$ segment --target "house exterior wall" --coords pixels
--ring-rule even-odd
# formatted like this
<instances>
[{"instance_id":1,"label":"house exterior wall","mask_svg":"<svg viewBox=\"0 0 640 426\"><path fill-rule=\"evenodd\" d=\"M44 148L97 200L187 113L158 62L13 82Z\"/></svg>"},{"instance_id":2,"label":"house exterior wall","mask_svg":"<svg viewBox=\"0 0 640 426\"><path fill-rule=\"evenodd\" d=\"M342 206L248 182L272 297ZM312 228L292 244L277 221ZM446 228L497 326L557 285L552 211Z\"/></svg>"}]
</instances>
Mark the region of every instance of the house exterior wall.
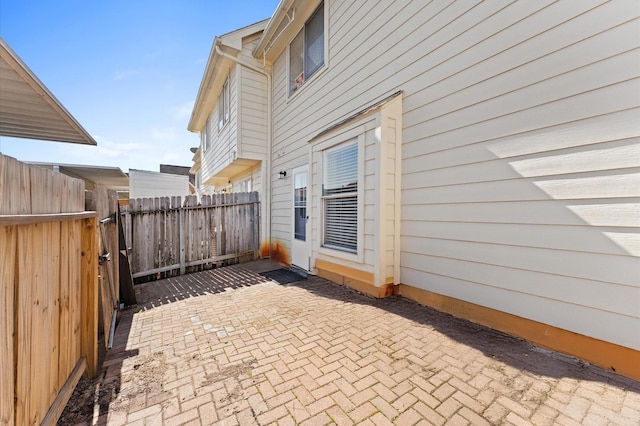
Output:
<instances>
[{"instance_id":1,"label":"house exterior wall","mask_svg":"<svg viewBox=\"0 0 640 426\"><path fill-rule=\"evenodd\" d=\"M240 99L238 104L240 125L238 137L239 143L238 149L240 158L244 158L265 161L267 156L267 105L268 101L267 92L267 84L265 76L244 66L239 66L240 77L238 83L238 90L240 94ZM242 60L249 63L254 63L255 59L251 53L262 33L243 39L243 48L237 56Z\"/></svg>"},{"instance_id":2,"label":"house exterior wall","mask_svg":"<svg viewBox=\"0 0 640 426\"><path fill-rule=\"evenodd\" d=\"M501 311L636 350L640 350L640 285L638 281L640 157L639 92L640 63L637 3L630 1L534 2L480 1L419 3L399 0L392 2L324 2L328 16L326 65L289 98L287 87L287 49L273 62L273 174L310 162L314 136L360 108L402 89L401 178L400 274L397 283ZM274 179L272 189L272 240L285 254L291 243L291 181ZM366 253L361 271L370 273L372 264ZM320 178L312 173L313 185Z\"/></svg>"},{"instance_id":3,"label":"house exterior wall","mask_svg":"<svg viewBox=\"0 0 640 426\"><path fill-rule=\"evenodd\" d=\"M243 172L235 175L231 180L230 189L233 192L252 192L254 191L261 192L263 188L261 168L260 164L247 169Z\"/></svg>"},{"instance_id":4,"label":"house exterior wall","mask_svg":"<svg viewBox=\"0 0 640 426\"><path fill-rule=\"evenodd\" d=\"M156 172L134 170L129 169L129 196L131 199L144 198L164 197L171 196L180 196L185 197L190 194L189 187L189 176L160 173Z\"/></svg>"},{"instance_id":5,"label":"house exterior wall","mask_svg":"<svg viewBox=\"0 0 640 426\"><path fill-rule=\"evenodd\" d=\"M208 136L208 148L203 150L201 163L202 183L208 185L215 185L213 177L236 158L238 149L237 137L238 133L237 107L238 81L237 83L238 70L236 64L229 69L228 77L229 81L229 119L221 129L218 129L218 117L220 105L216 104L209 116L207 124L205 128L206 133L201 133L201 146L204 148L204 138Z\"/></svg>"},{"instance_id":6,"label":"house exterior wall","mask_svg":"<svg viewBox=\"0 0 640 426\"><path fill-rule=\"evenodd\" d=\"M229 120L219 131L218 127L219 105L215 104L208 118L208 124L201 134L201 157L199 169L201 174L201 189L208 187L214 191L238 189L237 183L245 179L246 174L256 174L256 164L240 163L236 160L255 160L263 163L267 156L267 90L266 77L241 65L232 62L228 72L229 90ZM250 53L259 39L261 32L242 39L242 48L237 56L240 60L254 64L256 60ZM262 177L253 178L254 190L261 191L260 184ZM208 138L208 148L204 150L205 138ZM222 87L224 82L220 81L218 85ZM259 164L257 174L260 175ZM237 40L235 44L241 44ZM234 166L229 168L235 162Z\"/></svg>"}]
</instances>

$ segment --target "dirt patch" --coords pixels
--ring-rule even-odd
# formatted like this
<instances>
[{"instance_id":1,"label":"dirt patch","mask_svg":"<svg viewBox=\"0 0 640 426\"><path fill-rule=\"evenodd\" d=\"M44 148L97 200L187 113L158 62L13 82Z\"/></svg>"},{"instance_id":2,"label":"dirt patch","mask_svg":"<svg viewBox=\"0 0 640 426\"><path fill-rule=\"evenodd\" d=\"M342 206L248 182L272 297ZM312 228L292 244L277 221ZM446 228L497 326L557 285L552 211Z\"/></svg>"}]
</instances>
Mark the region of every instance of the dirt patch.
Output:
<instances>
[{"instance_id":1,"label":"dirt patch","mask_svg":"<svg viewBox=\"0 0 640 426\"><path fill-rule=\"evenodd\" d=\"M166 358L164 352L156 352L145 356L139 356L133 359L134 363L132 371L125 374L122 380L123 385L118 400L128 400L140 395L158 392L162 390L163 381L163 377L167 369Z\"/></svg>"},{"instance_id":2,"label":"dirt patch","mask_svg":"<svg viewBox=\"0 0 640 426\"><path fill-rule=\"evenodd\" d=\"M106 367L94 381L82 376L58 422L60 426L74 425L85 422L90 422L94 415L98 415L113 411L127 410L131 403L141 403L147 396L163 394L163 378L167 368L165 353L158 352L143 356L136 356L130 360L134 363L131 370L120 377L119 375L109 376L109 371Z\"/></svg>"},{"instance_id":3,"label":"dirt patch","mask_svg":"<svg viewBox=\"0 0 640 426\"><path fill-rule=\"evenodd\" d=\"M241 363L229 366L222 369L216 373L211 373L206 375L200 386L205 386L210 385L217 382L221 382L227 379L232 378L236 379L239 383L241 376L249 374L252 368L256 365L257 361L254 359L249 359Z\"/></svg>"},{"instance_id":4,"label":"dirt patch","mask_svg":"<svg viewBox=\"0 0 640 426\"><path fill-rule=\"evenodd\" d=\"M71 425L75 425L86 421L93 416L96 390L97 380L91 380L86 377L82 377L78 383L74 391L57 424L62 426Z\"/></svg>"}]
</instances>

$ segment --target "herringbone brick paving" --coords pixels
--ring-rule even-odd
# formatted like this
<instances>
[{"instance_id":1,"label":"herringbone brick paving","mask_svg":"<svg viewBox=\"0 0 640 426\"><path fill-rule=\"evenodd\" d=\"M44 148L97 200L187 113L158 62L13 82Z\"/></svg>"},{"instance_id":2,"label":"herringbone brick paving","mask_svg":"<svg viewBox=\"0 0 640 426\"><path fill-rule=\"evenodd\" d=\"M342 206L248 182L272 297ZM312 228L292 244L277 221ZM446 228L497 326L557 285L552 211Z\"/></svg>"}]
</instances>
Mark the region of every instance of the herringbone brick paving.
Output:
<instances>
[{"instance_id":1,"label":"herringbone brick paving","mask_svg":"<svg viewBox=\"0 0 640 426\"><path fill-rule=\"evenodd\" d=\"M640 383L557 354L536 349L527 343L492 330L438 312L399 297L376 300L316 277L282 286L251 271L251 265L238 265L140 285L139 308L124 314L116 332L116 343L106 359L96 393L94 417L86 423L142 425L328 425L443 425L533 424L538 425L640 425Z\"/></svg>"}]
</instances>

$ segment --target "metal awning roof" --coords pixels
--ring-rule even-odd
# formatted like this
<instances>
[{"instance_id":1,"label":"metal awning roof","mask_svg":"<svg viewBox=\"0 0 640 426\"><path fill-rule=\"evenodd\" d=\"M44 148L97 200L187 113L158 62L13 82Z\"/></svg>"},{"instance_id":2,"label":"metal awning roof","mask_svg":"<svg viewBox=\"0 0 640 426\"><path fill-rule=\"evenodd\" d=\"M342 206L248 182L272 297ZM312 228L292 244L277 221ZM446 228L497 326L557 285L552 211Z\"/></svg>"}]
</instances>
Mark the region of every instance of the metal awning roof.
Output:
<instances>
[{"instance_id":1,"label":"metal awning roof","mask_svg":"<svg viewBox=\"0 0 640 426\"><path fill-rule=\"evenodd\" d=\"M0 136L4 136L84 144L97 145L95 141L7 44L4 40L0 37Z\"/></svg>"},{"instance_id":2,"label":"metal awning roof","mask_svg":"<svg viewBox=\"0 0 640 426\"><path fill-rule=\"evenodd\" d=\"M29 162L31 164L58 171L63 174L97 184L116 191L129 191L129 177L118 167L95 166L85 165L77 165L53 163Z\"/></svg>"}]
</instances>

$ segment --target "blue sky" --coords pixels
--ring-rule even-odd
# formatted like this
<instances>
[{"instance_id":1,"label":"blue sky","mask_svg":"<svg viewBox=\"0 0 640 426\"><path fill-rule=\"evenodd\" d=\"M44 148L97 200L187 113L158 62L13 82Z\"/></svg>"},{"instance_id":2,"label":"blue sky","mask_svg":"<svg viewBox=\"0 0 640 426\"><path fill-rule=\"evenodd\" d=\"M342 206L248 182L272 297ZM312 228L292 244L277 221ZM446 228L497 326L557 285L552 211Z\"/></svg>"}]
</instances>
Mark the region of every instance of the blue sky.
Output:
<instances>
[{"instance_id":1,"label":"blue sky","mask_svg":"<svg viewBox=\"0 0 640 426\"><path fill-rule=\"evenodd\" d=\"M279 0L121 0L99 1L59 0L0 0L0 35L98 143L98 147L0 137L0 152L23 161L39 161L121 167L126 172L129 168L158 171L160 164L192 165L190 147L198 145L198 136L186 130L189 118L214 37L271 17Z\"/></svg>"}]
</instances>

